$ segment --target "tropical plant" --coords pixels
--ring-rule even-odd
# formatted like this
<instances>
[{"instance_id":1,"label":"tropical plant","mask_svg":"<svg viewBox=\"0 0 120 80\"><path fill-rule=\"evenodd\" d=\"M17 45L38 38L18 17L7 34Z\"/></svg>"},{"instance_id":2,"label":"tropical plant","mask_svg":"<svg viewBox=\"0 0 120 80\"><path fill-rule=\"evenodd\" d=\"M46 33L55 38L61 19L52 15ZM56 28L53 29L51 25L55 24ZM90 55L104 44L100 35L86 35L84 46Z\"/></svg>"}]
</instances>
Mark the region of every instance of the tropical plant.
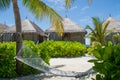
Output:
<instances>
[{"instance_id":1,"label":"tropical plant","mask_svg":"<svg viewBox=\"0 0 120 80\"><path fill-rule=\"evenodd\" d=\"M101 45L105 45L105 40L106 36L111 32L109 30L109 32L106 30L109 24L109 21L103 24L103 21L99 21L101 20L98 18L93 17L92 20L93 20L94 28L90 27L92 26L87 25L86 29L89 29L91 31L88 35L88 37L90 37L93 43L93 41L100 43Z\"/></svg>"},{"instance_id":2,"label":"tropical plant","mask_svg":"<svg viewBox=\"0 0 120 80\"><path fill-rule=\"evenodd\" d=\"M39 52L40 52L40 56L45 56L46 53L47 56L54 57L78 57L84 55L85 55L86 50L86 46L85 45L80 43L81 42L76 42L66 41L68 42L64 41L58 41L48 40L50 41L45 41L42 43L38 44Z\"/></svg>"},{"instance_id":3,"label":"tropical plant","mask_svg":"<svg viewBox=\"0 0 120 80\"><path fill-rule=\"evenodd\" d=\"M95 80L120 80L120 53L119 55L120 48L120 44L114 45L110 42L109 41L108 45L103 46L105 47L99 46L97 46L96 49L95 48L92 52L95 57L96 58L88 61L94 63L93 69L99 74L96 75L96 79L92 79Z\"/></svg>"}]
</instances>

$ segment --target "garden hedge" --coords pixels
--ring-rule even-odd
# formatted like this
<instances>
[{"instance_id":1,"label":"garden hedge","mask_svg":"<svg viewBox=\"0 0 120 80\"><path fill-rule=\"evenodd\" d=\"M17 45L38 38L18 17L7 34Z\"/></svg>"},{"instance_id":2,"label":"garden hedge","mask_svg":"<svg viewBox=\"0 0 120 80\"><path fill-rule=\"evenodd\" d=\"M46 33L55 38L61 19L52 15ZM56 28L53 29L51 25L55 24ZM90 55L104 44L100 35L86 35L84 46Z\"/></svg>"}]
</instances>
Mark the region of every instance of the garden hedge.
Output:
<instances>
[{"instance_id":1,"label":"garden hedge","mask_svg":"<svg viewBox=\"0 0 120 80\"><path fill-rule=\"evenodd\" d=\"M80 43L81 42L77 42L63 41L56 41L50 40L48 41L44 41L43 43L39 44L38 45L39 51L40 49L40 54L45 54L50 56L51 57L76 57L84 55L86 51L86 46L85 45Z\"/></svg>"},{"instance_id":2,"label":"garden hedge","mask_svg":"<svg viewBox=\"0 0 120 80\"><path fill-rule=\"evenodd\" d=\"M50 58L51 57L76 57L84 55L86 51L86 46L78 42L74 42L62 41L52 41L54 40L47 41L43 41L45 42L38 44L36 44L32 41L25 41L27 40L23 41L24 43L23 47L24 46L28 46L29 47L28 49L30 50L26 50L26 48L23 48L23 53L27 53L28 54L23 54L23 57L34 57L38 56L36 57L41 57L45 62L49 64ZM0 78L6 78L17 77L18 75L15 70L16 70L16 61L14 57L16 56L16 43L14 42L0 42ZM38 73L40 72L22 63L21 64L23 65L22 70L22 75L26 75L31 74Z\"/></svg>"},{"instance_id":3,"label":"garden hedge","mask_svg":"<svg viewBox=\"0 0 120 80\"><path fill-rule=\"evenodd\" d=\"M15 42L0 42L0 78L6 78L17 77L18 75L16 72L16 61L14 57L16 56L16 46L15 48L16 44ZM21 64L23 65L22 70L22 75L26 75L40 72L22 63ZM24 41L24 44L28 46L31 50L35 52L34 56L35 55L37 55L39 58L39 52L37 51L39 51L37 47L34 43L33 41ZM42 60L48 61L48 62L45 63L49 63L49 61L51 59L47 59L45 55L44 57L40 57L44 59ZM28 55L24 54L22 55L25 57L29 57L29 53ZM26 52L24 53L27 53L27 50L25 50Z\"/></svg>"}]
</instances>

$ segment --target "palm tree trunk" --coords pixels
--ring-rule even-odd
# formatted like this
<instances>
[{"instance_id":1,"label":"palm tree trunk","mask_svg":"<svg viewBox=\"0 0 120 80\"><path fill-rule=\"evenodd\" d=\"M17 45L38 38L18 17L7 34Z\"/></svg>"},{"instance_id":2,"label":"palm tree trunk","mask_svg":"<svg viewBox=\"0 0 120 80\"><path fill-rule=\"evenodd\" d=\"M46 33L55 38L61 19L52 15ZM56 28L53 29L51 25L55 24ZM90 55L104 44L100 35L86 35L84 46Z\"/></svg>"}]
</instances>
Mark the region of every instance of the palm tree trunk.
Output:
<instances>
[{"instance_id":1,"label":"palm tree trunk","mask_svg":"<svg viewBox=\"0 0 120 80\"><path fill-rule=\"evenodd\" d=\"M13 7L15 20L16 28L16 56L22 56L22 54L18 54L18 53L22 46L22 38L21 34L22 34L21 24L21 20L18 6L17 1L18 0L12 0ZM16 60L16 71L20 76L22 73L22 67L21 69L22 66L18 60Z\"/></svg>"}]
</instances>

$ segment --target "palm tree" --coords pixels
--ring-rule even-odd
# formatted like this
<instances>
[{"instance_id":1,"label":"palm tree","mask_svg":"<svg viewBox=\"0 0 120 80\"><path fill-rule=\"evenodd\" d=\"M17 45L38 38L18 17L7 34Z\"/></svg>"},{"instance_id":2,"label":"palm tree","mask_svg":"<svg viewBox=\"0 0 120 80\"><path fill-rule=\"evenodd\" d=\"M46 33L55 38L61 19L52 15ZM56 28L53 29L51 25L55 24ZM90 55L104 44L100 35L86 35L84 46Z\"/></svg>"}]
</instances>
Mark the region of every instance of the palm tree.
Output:
<instances>
[{"instance_id":1,"label":"palm tree","mask_svg":"<svg viewBox=\"0 0 120 80\"><path fill-rule=\"evenodd\" d=\"M52 25L55 29L58 34L61 35L62 35L63 29L62 19L60 15L55 12L52 8L47 5L41 0L22 0L23 5L27 7L29 10L30 11L34 14L37 19L44 19L42 18L47 17L49 18L51 23L52 23ZM16 37L17 35L16 44L16 55L18 56L22 56L22 54L17 54L21 48L22 46L22 38L21 33L22 35L21 21L20 14L18 6L18 4L17 0L0 0L0 9L7 9L10 5L11 1L12 2L14 14L16 27ZM20 76L21 74L21 67L20 63L16 60L16 71ZM71 3L72 2L75 0L65 0L66 6L67 10L68 9Z\"/></svg>"},{"instance_id":2,"label":"palm tree","mask_svg":"<svg viewBox=\"0 0 120 80\"><path fill-rule=\"evenodd\" d=\"M94 40L94 42L98 42L102 45L105 45L105 40L106 36L111 32L109 32L106 30L109 24L109 21L103 24L102 20L101 22L99 18L97 18L93 17L92 20L93 20L94 28L94 30L91 26L87 25L86 29L89 29L91 31L88 35L88 37L90 37L93 43Z\"/></svg>"}]
</instances>

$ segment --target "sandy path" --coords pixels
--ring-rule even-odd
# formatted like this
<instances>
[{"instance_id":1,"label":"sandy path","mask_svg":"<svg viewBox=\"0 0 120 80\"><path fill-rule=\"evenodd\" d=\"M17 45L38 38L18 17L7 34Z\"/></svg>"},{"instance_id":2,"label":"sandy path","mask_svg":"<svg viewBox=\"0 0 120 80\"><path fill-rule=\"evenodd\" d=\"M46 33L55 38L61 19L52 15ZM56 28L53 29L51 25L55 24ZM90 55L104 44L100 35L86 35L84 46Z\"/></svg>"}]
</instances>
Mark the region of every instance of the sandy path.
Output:
<instances>
[{"instance_id":1,"label":"sandy path","mask_svg":"<svg viewBox=\"0 0 120 80\"><path fill-rule=\"evenodd\" d=\"M70 58L53 58L50 60L50 64L51 66L64 71L69 71L82 72L86 71L92 67L93 65L93 64L88 62L88 60L92 59L92 57L88 56L83 56L85 57Z\"/></svg>"}]
</instances>

